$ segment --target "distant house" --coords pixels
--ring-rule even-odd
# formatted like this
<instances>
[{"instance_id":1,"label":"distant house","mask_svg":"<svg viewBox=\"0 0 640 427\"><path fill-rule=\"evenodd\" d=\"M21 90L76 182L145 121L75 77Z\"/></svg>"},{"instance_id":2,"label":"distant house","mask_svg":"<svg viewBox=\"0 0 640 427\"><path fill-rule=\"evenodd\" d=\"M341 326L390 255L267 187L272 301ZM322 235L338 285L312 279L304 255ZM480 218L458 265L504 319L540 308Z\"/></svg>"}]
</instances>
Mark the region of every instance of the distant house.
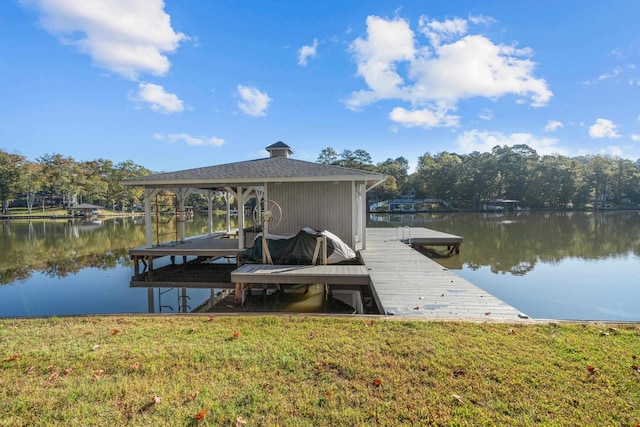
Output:
<instances>
[{"instance_id":1,"label":"distant house","mask_svg":"<svg viewBox=\"0 0 640 427\"><path fill-rule=\"evenodd\" d=\"M98 206L96 205L83 203L83 204L74 205L68 208L69 213L75 216L82 216L86 218L95 217L101 216L102 214L101 210L103 206Z\"/></svg>"},{"instance_id":2,"label":"distant house","mask_svg":"<svg viewBox=\"0 0 640 427\"><path fill-rule=\"evenodd\" d=\"M385 175L371 172L292 159L293 150L282 141L265 148L271 155L266 158L158 174L124 180L122 184L128 186L144 186L145 201L147 248L152 246L152 231L151 208L152 200L159 191L170 190L176 194L178 206L183 208L185 199L190 193L197 192L203 194L209 202L209 214L211 219L213 197L221 192L232 195L238 202L238 212L242 213L247 202L253 198L275 202L281 212L278 225L271 232L280 235L294 235L303 227L329 231L336 235L355 250L366 249L366 192L387 180ZM241 231L245 228L244 217L241 213L238 217L238 226ZM239 233L239 248L246 247L243 233ZM181 232L180 239L185 237L183 228Z\"/></svg>"}]
</instances>

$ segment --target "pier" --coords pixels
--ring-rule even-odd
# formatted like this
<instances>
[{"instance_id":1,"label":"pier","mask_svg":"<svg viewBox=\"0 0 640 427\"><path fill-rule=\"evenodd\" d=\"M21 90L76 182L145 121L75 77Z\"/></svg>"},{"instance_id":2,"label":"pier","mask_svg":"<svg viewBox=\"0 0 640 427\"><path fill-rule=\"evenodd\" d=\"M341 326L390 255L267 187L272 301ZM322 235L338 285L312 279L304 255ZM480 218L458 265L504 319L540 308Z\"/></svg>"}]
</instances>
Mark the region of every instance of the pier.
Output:
<instances>
[{"instance_id":1,"label":"pier","mask_svg":"<svg viewBox=\"0 0 640 427\"><path fill-rule=\"evenodd\" d=\"M129 255L137 261L146 260L144 273L136 272L131 282L132 287L159 288L163 287L211 289L227 289L237 305L244 304L246 293L253 287L262 288L266 286L323 284L329 291L344 292L361 292L373 296L379 314L384 315L429 319L444 319L500 321L515 321L528 318L525 314L464 279L414 248L417 244L445 247L450 254L459 253L463 237L419 227L399 227L395 228L367 228L367 249L359 252L360 265L308 265L236 264L239 251L236 239L229 239L223 234L198 238L152 248L132 248ZM171 255L173 264L153 270L152 259ZM227 264L212 262L222 257L228 258ZM183 264L175 264L175 256L183 256ZM187 256L197 257L188 262Z\"/></svg>"},{"instance_id":2,"label":"pier","mask_svg":"<svg viewBox=\"0 0 640 427\"><path fill-rule=\"evenodd\" d=\"M379 307L384 314L398 316L407 316L419 318L439 319L515 321L528 317L516 309L464 279L411 247L409 243L420 242L424 244L443 245L448 246L462 243L462 237L423 228L412 227L400 229L386 228L367 228L367 250L361 252L361 256L371 278L371 287Z\"/></svg>"}]
</instances>

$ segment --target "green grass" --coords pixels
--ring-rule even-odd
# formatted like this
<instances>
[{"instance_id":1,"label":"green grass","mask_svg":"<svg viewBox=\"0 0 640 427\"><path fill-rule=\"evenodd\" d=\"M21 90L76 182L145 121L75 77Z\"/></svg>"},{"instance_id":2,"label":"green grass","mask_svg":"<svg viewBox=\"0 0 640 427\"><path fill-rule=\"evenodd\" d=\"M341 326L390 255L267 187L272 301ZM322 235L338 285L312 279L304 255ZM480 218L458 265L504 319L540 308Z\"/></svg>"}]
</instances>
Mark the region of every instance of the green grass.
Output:
<instances>
[{"instance_id":1,"label":"green grass","mask_svg":"<svg viewBox=\"0 0 640 427\"><path fill-rule=\"evenodd\" d=\"M403 321L365 318L295 316L253 316L95 317L0 320L0 426L63 425L206 425L217 426L252 425L256 426L485 425L559 425L638 426L640 414L640 325L566 324L507 324Z\"/></svg>"}]
</instances>

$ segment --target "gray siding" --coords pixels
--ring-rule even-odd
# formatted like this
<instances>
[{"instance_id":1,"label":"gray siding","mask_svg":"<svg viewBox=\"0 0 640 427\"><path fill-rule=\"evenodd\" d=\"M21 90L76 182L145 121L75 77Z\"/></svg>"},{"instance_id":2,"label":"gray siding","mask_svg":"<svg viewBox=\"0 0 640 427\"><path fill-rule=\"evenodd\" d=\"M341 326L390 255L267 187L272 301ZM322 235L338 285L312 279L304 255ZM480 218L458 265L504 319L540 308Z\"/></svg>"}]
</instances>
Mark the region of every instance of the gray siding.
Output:
<instances>
[{"instance_id":1,"label":"gray siding","mask_svg":"<svg viewBox=\"0 0 640 427\"><path fill-rule=\"evenodd\" d=\"M267 198L276 202L281 206L283 213L283 218L279 226L269 231L275 234L294 234L304 227L309 227L319 230L327 230L335 234L351 247L355 246L352 227L353 203L352 182L302 182L300 183L283 183L279 184L269 183L267 189Z\"/></svg>"}]
</instances>

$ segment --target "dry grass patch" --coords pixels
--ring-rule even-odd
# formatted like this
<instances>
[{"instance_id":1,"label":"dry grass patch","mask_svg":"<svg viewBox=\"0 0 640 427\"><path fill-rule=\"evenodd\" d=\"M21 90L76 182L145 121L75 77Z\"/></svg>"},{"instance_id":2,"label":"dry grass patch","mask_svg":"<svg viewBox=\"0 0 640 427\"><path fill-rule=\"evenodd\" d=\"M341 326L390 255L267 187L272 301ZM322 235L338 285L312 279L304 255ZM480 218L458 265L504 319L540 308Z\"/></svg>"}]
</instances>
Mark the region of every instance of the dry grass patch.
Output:
<instances>
[{"instance_id":1,"label":"dry grass patch","mask_svg":"<svg viewBox=\"0 0 640 427\"><path fill-rule=\"evenodd\" d=\"M0 320L0 425L311 425L638 425L640 418L640 325L557 324L523 325L425 322L294 316L178 316L170 317L96 317Z\"/></svg>"}]
</instances>

